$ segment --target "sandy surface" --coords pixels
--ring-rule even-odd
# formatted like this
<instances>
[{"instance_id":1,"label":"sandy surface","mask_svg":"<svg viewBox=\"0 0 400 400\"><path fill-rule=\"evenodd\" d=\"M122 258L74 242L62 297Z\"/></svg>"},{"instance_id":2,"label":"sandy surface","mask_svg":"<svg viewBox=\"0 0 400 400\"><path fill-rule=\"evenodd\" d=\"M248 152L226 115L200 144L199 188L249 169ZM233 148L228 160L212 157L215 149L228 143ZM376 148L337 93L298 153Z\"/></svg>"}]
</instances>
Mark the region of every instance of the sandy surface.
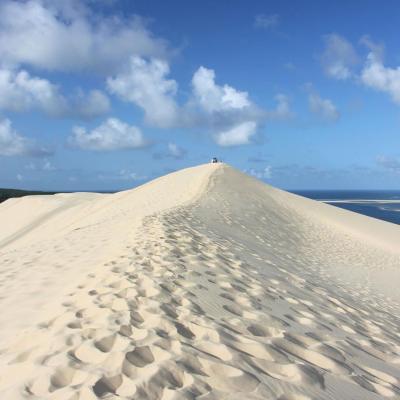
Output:
<instances>
[{"instance_id":1,"label":"sandy surface","mask_svg":"<svg viewBox=\"0 0 400 400\"><path fill-rule=\"evenodd\" d=\"M396 225L372 219L275 189L220 163L196 167L165 176L133 190L110 195L84 193L11 199L0 206L0 399L269 399L291 400L400 398L400 290L400 228Z\"/></svg>"}]
</instances>

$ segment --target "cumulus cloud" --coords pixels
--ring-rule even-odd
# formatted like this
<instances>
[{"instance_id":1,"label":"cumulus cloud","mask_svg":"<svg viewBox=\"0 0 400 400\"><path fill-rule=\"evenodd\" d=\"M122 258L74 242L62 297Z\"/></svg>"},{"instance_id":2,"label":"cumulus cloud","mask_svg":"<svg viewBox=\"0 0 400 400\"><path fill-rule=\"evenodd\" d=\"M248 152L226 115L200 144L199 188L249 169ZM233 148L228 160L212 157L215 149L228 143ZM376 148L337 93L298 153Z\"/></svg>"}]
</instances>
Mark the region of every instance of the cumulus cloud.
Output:
<instances>
[{"instance_id":1,"label":"cumulus cloud","mask_svg":"<svg viewBox=\"0 0 400 400\"><path fill-rule=\"evenodd\" d=\"M29 152L30 147L30 143L28 139L20 135L12 128L10 120L6 119L0 121L0 155L5 156L24 155Z\"/></svg>"},{"instance_id":2,"label":"cumulus cloud","mask_svg":"<svg viewBox=\"0 0 400 400\"><path fill-rule=\"evenodd\" d=\"M31 76L27 71L16 71L3 68L0 71L0 108L6 110L19 112L28 110L33 108L37 108L41 109L47 113L53 115L64 113L67 108L66 100L59 94L57 86L52 84L47 80Z\"/></svg>"},{"instance_id":3,"label":"cumulus cloud","mask_svg":"<svg viewBox=\"0 0 400 400\"><path fill-rule=\"evenodd\" d=\"M276 104L277 104L275 109L267 113L268 117L272 119L277 119L284 120L291 119L294 115L294 114L291 110L290 104L290 100L288 96L284 94L280 93L278 93L275 97Z\"/></svg>"},{"instance_id":4,"label":"cumulus cloud","mask_svg":"<svg viewBox=\"0 0 400 400\"><path fill-rule=\"evenodd\" d=\"M205 113L204 120L208 122L213 133L213 137L216 143L221 146L236 146L250 143L252 137L256 134L257 128L259 123L266 118L266 114L250 101L248 92L240 91L226 84L222 86L215 83L216 77L214 71L201 66L195 73L192 79L193 95L193 103L198 109L200 113Z\"/></svg>"},{"instance_id":5,"label":"cumulus cloud","mask_svg":"<svg viewBox=\"0 0 400 400\"><path fill-rule=\"evenodd\" d=\"M289 102L279 94L277 110L270 113L259 109L250 99L248 93L226 84L217 85L214 70L201 67L193 74L192 89L189 101L181 105L177 101L178 83L169 77L170 70L168 60L173 52L166 41L153 35L149 29L146 21L138 17L126 18L116 15L106 16L94 13L93 1L30 0L16 1L4 0L0 5L0 93L0 108L9 111L41 110L50 116L87 119L102 115L110 110L110 100L103 92L96 90L85 93L79 91L71 96L63 95L59 87L46 79L33 76L29 71L38 70L69 72L96 72L107 77L107 90L125 101L129 101L143 110L146 124L161 128L190 128L203 129L224 145L249 142L263 122L269 118L285 118L289 113ZM91 135L99 128L90 132L77 127L71 140L78 146L101 147ZM256 26L271 29L279 23L279 16L275 15L257 15Z\"/></svg>"},{"instance_id":6,"label":"cumulus cloud","mask_svg":"<svg viewBox=\"0 0 400 400\"><path fill-rule=\"evenodd\" d=\"M251 104L248 98L248 93L239 91L228 85L220 86L215 83L215 73L212 69L208 69L202 66L195 72L192 79L193 93L199 105L207 112L212 112L238 110L248 108Z\"/></svg>"},{"instance_id":7,"label":"cumulus cloud","mask_svg":"<svg viewBox=\"0 0 400 400\"><path fill-rule=\"evenodd\" d=\"M179 105L176 100L178 86L175 80L169 78L169 64L165 61L154 59L146 60L139 57L132 57L128 68L107 80L107 85L110 92L140 107L144 112L146 123L161 128L170 128L174 127L183 128L202 128L212 133L214 138L218 144L225 146L249 143L250 136L254 136L258 123L268 115L259 110L250 100L247 92L240 91L226 84L222 85L217 84L215 72L202 66L195 72L192 78L192 92L189 101L183 105ZM278 106L276 113L280 116L288 112L288 100L282 95L277 96Z\"/></svg>"},{"instance_id":8,"label":"cumulus cloud","mask_svg":"<svg viewBox=\"0 0 400 400\"><path fill-rule=\"evenodd\" d=\"M140 148L145 146L149 143L144 138L139 128L127 124L115 118L108 118L103 124L88 132L84 127L78 126L73 128L72 135L69 137L68 142L71 146L86 150L97 151L109 151Z\"/></svg>"},{"instance_id":9,"label":"cumulus cloud","mask_svg":"<svg viewBox=\"0 0 400 400\"><path fill-rule=\"evenodd\" d=\"M334 78L343 80L352 77L356 78L358 82L369 88L388 94L396 104L400 104L400 66L396 67L389 67L385 66L383 61L384 51L384 44L374 42L368 35L361 36L360 43L367 47L369 51L363 66L356 74L351 69L359 62L359 58L356 53L351 43L344 38L336 34L325 35L326 48L321 57L321 61L326 74ZM326 105L325 109L332 116L335 114L330 105ZM320 103L317 100L316 104Z\"/></svg>"},{"instance_id":10,"label":"cumulus cloud","mask_svg":"<svg viewBox=\"0 0 400 400\"><path fill-rule=\"evenodd\" d=\"M12 126L12 122L8 119L0 120L0 156L33 156L38 157L50 155L50 151L37 145L34 141L27 138L17 133L17 132Z\"/></svg>"},{"instance_id":11,"label":"cumulus cloud","mask_svg":"<svg viewBox=\"0 0 400 400\"><path fill-rule=\"evenodd\" d=\"M204 120L209 122L211 125L210 129L214 132L213 136L217 144L224 146L233 146L252 143L251 141L260 125L269 120L276 119L280 120L289 119L293 117L288 96L280 93L275 96L276 108L272 110L263 110L251 101L248 92L238 90L233 87L226 84L220 85L216 83L216 76L214 70L201 66L195 73L192 78L193 100L191 104L197 106L199 112L205 114Z\"/></svg>"},{"instance_id":12,"label":"cumulus cloud","mask_svg":"<svg viewBox=\"0 0 400 400\"><path fill-rule=\"evenodd\" d=\"M217 144L224 147L242 145L250 143L251 139L256 133L257 126L256 122L252 121L247 121L242 123L238 124L227 130L219 132L215 134L214 138Z\"/></svg>"},{"instance_id":13,"label":"cumulus cloud","mask_svg":"<svg viewBox=\"0 0 400 400\"><path fill-rule=\"evenodd\" d=\"M255 177L258 179L268 179L272 178L272 167L270 166L266 166L265 168L261 169L255 169L251 168L250 170L246 171L250 175Z\"/></svg>"},{"instance_id":14,"label":"cumulus cloud","mask_svg":"<svg viewBox=\"0 0 400 400\"><path fill-rule=\"evenodd\" d=\"M321 56L321 62L325 73L331 77L340 80L345 80L349 78L353 75L352 69L359 62L358 56L351 43L342 36L335 34L324 35L325 48Z\"/></svg>"},{"instance_id":15,"label":"cumulus cloud","mask_svg":"<svg viewBox=\"0 0 400 400\"><path fill-rule=\"evenodd\" d=\"M257 28L268 29L276 28L279 24L279 15L277 14L271 14L267 15L263 14L256 15L253 25Z\"/></svg>"},{"instance_id":16,"label":"cumulus cloud","mask_svg":"<svg viewBox=\"0 0 400 400\"><path fill-rule=\"evenodd\" d=\"M186 156L187 150L181 147L175 143L169 142L171 143L168 143L166 151L158 152L153 154L153 158L156 159L175 158L173 159L179 160L177 159L182 159Z\"/></svg>"},{"instance_id":17,"label":"cumulus cloud","mask_svg":"<svg viewBox=\"0 0 400 400\"><path fill-rule=\"evenodd\" d=\"M182 159L186 154L186 150L174 143L168 143L168 155L176 159Z\"/></svg>"},{"instance_id":18,"label":"cumulus cloud","mask_svg":"<svg viewBox=\"0 0 400 400\"><path fill-rule=\"evenodd\" d=\"M308 98L309 105L310 111L317 115L321 118L327 121L335 121L339 119L340 115L336 107L332 101L328 99L321 98L319 94L314 91L310 91Z\"/></svg>"},{"instance_id":19,"label":"cumulus cloud","mask_svg":"<svg viewBox=\"0 0 400 400\"><path fill-rule=\"evenodd\" d=\"M368 54L367 60L361 72L360 77L361 82L366 86L371 88L388 94L396 104L400 104L400 67L393 68L385 67L381 60L374 51Z\"/></svg>"},{"instance_id":20,"label":"cumulus cloud","mask_svg":"<svg viewBox=\"0 0 400 400\"><path fill-rule=\"evenodd\" d=\"M73 2L30 0L22 2L6 1L0 2L0 60L9 65L28 65L46 70L63 71L95 71L108 74L119 69L120 65L126 62L132 54L147 57L151 56L166 57L169 51L166 41L155 37L147 28L144 20L138 17L127 19L114 15L107 17L93 14L89 8L83 6L81 2Z\"/></svg>"},{"instance_id":21,"label":"cumulus cloud","mask_svg":"<svg viewBox=\"0 0 400 400\"><path fill-rule=\"evenodd\" d=\"M377 59L382 60L383 60L385 48L383 43L378 43L372 40L369 35L363 35L360 40L361 45L362 44L369 49L370 53L372 53Z\"/></svg>"},{"instance_id":22,"label":"cumulus cloud","mask_svg":"<svg viewBox=\"0 0 400 400\"><path fill-rule=\"evenodd\" d=\"M169 64L165 61L154 59L148 61L139 57L132 57L128 68L124 71L114 77L108 78L107 83L110 92L122 98L123 100L131 102L143 109L146 122L155 126L162 128L167 128L177 125L178 113L178 107L175 101L174 97L177 91L177 84L175 80L169 79L167 77L169 73Z\"/></svg>"},{"instance_id":23,"label":"cumulus cloud","mask_svg":"<svg viewBox=\"0 0 400 400\"><path fill-rule=\"evenodd\" d=\"M92 118L103 114L109 111L110 107L109 99L100 90L94 90L86 94L82 91L78 91L76 95L69 99L65 98L60 92L58 86L51 83L48 80L33 76L28 72L24 70L17 71L12 69L0 68L0 109L16 112L24 112L32 110L39 110L53 117Z\"/></svg>"}]
</instances>

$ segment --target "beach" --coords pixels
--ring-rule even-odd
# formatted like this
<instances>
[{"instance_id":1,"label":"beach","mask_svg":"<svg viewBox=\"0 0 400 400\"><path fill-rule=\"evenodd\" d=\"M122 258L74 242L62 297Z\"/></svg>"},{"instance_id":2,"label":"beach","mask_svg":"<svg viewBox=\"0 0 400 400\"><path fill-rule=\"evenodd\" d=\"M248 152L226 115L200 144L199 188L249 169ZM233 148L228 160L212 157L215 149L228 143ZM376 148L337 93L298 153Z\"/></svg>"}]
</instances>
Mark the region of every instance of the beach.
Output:
<instances>
[{"instance_id":1,"label":"beach","mask_svg":"<svg viewBox=\"0 0 400 400\"><path fill-rule=\"evenodd\" d=\"M76 400L97 399L270 399L291 400L400 398L400 247L400 227L279 190L242 173L223 163L201 165L169 174L134 189L113 194L77 193L10 199L0 205L0 308L0 398Z\"/></svg>"}]
</instances>

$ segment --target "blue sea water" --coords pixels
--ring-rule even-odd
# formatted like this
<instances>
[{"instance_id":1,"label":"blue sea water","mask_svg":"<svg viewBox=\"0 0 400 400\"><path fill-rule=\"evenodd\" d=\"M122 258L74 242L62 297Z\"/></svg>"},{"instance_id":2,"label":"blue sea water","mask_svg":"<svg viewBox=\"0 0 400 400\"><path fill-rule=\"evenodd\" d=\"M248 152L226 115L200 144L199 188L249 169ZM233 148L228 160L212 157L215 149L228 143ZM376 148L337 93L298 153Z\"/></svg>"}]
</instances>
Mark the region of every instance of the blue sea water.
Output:
<instances>
[{"instance_id":1,"label":"blue sea water","mask_svg":"<svg viewBox=\"0 0 400 400\"><path fill-rule=\"evenodd\" d=\"M400 191L366 191L356 190L358 191L345 190L339 191L327 190L319 191L309 190L307 191L293 191L293 193L316 200L323 201L329 204L345 209L365 215L400 225ZM385 203L375 202L372 200L385 200ZM332 202L338 200L342 201L340 203Z\"/></svg>"}]
</instances>

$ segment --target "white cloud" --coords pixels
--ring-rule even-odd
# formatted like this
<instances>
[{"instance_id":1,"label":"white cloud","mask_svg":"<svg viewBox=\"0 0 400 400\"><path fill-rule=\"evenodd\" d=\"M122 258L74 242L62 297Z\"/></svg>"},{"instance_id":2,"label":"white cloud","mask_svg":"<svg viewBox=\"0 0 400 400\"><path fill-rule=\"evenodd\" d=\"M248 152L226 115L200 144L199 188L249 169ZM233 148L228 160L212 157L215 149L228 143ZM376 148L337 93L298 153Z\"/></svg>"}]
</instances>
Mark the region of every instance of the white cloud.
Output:
<instances>
[{"instance_id":1,"label":"white cloud","mask_svg":"<svg viewBox=\"0 0 400 400\"><path fill-rule=\"evenodd\" d=\"M199 109L200 113L205 113L203 120L210 124L209 128L213 133L213 137L216 143L221 146L236 146L250 143L250 139L255 135L259 122L267 117L267 113L261 111L250 101L248 92L240 91L226 84L222 86L218 85L215 81L216 77L214 71L201 66L195 73L192 79L193 95L193 104Z\"/></svg>"},{"instance_id":2,"label":"white cloud","mask_svg":"<svg viewBox=\"0 0 400 400\"><path fill-rule=\"evenodd\" d=\"M277 109L269 112L260 110L257 106L250 101L248 93L244 91L240 91L226 84L222 85L217 84L215 72L202 66L195 72L192 78L192 92L189 101L182 106L177 103L176 98L178 86L175 80L168 78L170 70L167 62L155 59L148 60L138 57L132 57L128 68L113 77L108 78L107 85L110 92L140 107L144 112L146 123L161 128L190 128L203 129L209 132L218 144L222 146L229 146L249 143L251 138L256 132L257 128L262 121L269 118L285 119L292 116L288 98L282 94L276 95Z\"/></svg>"},{"instance_id":3,"label":"white cloud","mask_svg":"<svg viewBox=\"0 0 400 400\"><path fill-rule=\"evenodd\" d=\"M321 62L325 73L331 77L340 80L344 80L349 78L353 75L352 69L358 62L358 57L351 43L342 36L335 34L324 35L325 49L321 56Z\"/></svg>"},{"instance_id":4,"label":"white cloud","mask_svg":"<svg viewBox=\"0 0 400 400\"><path fill-rule=\"evenodd\" d=\"M275 97L276 102L277 104L275 110L269 111L268 113L268 117L274 119L280 119L284 120L292 118L294 115L290 108L290 101L288 96L284 94L280 93L278 93Z\"/></svg>"},{"instance_id":5,"label":"white cloud","mask_svg":"<svg viewBox=\"0 0 400 400\"><path fill-rule=\"evenodd\" d=\"M84 7L78 2L73 2L30 0L22 2L4 0L0 4L0 59L9 65L29 65L41 69L61 71L76 71L80 70L107 73L118 70L121 64L125 63L131 55L165 57L169 51L166 41L155 37L147 28L144 21L138 17L123 19L116 15L106 17L92 13L88 7Z\"/></svg>"},{"instance_id":6,"label":"white cloud","mask_svg":"<svg viewBox=\"0 0 400 400\"><path fill-rule=\"evenodd\" d=\"M21 174L17 174L16 179L17 177L17 180L21 182L23 180L23 176Z\"/></svg>"},{"instance_id":7,"label":"white cloud","mask_svg":"<svg viewBox=\"0 0 400 400\"><path fill-rule=\"evenodd\" d=\"M260 170L256 169L253 169L253 168L248 171L249 175L256 177L258 179L270 179L272 176L272 167L270 166L266 166L265 168Z\"/></svg>"},{"instance_id":8,"label":"white cloud","mask_svg":"<svg viewBox=\"0 0 400 400\"><path fill-rule=\"evenodd\" d=\"M187 151L186 150L175 143L170 142L167 146L167 150L166 151L158 152L154 153L153 156L154 159L162 159L166 158L183 159L186 155Z\"/></svg>"},{"instance_id":9,"label":"white cloud","mask_svg":"<svg viewBox=\"0 0 400 400\"><path fill-rule=\"evenodd\" d=\"M168 143L168 155L176 159L181 159L185 156L186 152L187 151L174 143Z\"/></svg>"},{"instance_id":10,"label":"white cloud","mask_svg":"<svg viewBox=\"0 0 400 400\"><path fill-rule=\"evenodd\" d=\"M361 70L357 76L350 69L359 62L358 57L354 50L352 45L345 39L335 34L325 36L326 48L321 58L326 73L332 77L339 79L346 79L352 76L357 77L362 84L368 87L388 94L396 104L400 104L400 67L392 68L385 66L383 62L384 48L383 44L373 42L368 35L364 35L359 42L369 49L369 53ZM326 106L328 113L335 114L328 110L331 106Z\"/></svg>"},{"instance_id":11,"label":"white cloud","mask_svg":"<svg viewBox=\"0 0 400 400\"><path fill-rule=\"evenodd\" d=\"M251 104L248 98L248 92L241 92L228 85L220 86L215 83L215 73L212 69L208 69L202 66L195 72L192 79L193 93L199 105L206 111L211 112L243 109L250 106Z\"/></svg>"},{"instance_id":12,"label":"white cloud","mask_svg":"<svg viewBox=\"0 0 400 400\"><path fill-rule=\"evenodd\" d=\"M146 122L161 128L168 128L176 125L178 116L178 107L175 101L174 97L177 91L177 84L175 80L167 79L169 72L169 66L167 62L158 59L154 59L147 61L139 57L131 57L129 68L112 78L108 78L107 85L111 93L118 95L124 100L131 102L143 109Z\"/></svg>"},{"instance_id":13,"label":"white cloud","mask_svg":"<svg viewBox=\"0 0 400 400\"><path fill-rule=\"evenodd\" d=\"M69 99L60 94L59 87L44 79L32 76L27 71L23 70L17 71L12 69L0 68L0 109L16 112L25 112L31 110L39 110L53 117L92 118L103 114L109 111L110 107L109 99L99 90L93 90L87 94L79 90L77 95Z\"/></svg>"},{"instance_id":14,"label":"white cloud","mask_svg":"<svg viewBox=\"0 0 400 400\"><path fill-rule=\"evenodd\" d=\"M73 128L72 136L69 137L68 141L71 146L86 150L99 151L108 151L139 148L148 145L139 128L127 124L115 118L109 118L102 124L89 132L83 127L78 126Z\"/></svg>"},{"instance_id":15,"label":"white cloud","mask_svg":"<svg viewBox=\"0 0 400 400\"><path fill-rule=\"evenodd\" d=\"M384 49L384 45L380 43L376 43L371 40L369 36L365 35L360 39L360 43L369 48L369 53L361 70L357 76L352 72L352 68L360 61L351 43L339 35L332 34L325 36L326 47L324 52L321 57L322 64L326 73L330 76L339 79L346 79L355 76L365 86L385 93L389 95L395 103L400 104L400 66L395 68L387 67L383 64ZM327 115L335 116L332 105L326 104L322 108L326 110ZM318 108L318 102L316 100L314 108Z\"/></svg>"},{"instance_id":16,"label":"white cloud","mask_svg":"<svg viewBox=\"0 0 400 400\"><path fill-rule=\"evenodd\" d=\"M324 119L330 121L335 121L339 119L340 115L336 107L330 99L324 99L319 96L316 92L313 91L309 93L308 101L309 99L309 105L310 111Z\"/></svg>"},{"instance_id":17,"label":"white cloud","mask_svg":"<svg viewBox=\"0 0 400 400\"><path fill-rule=\"evenodd\" d=\"M257 127L256 122L252 121L247 121L234 126L227 130L217 133L214 138L217 144L224 147L241 145L245 144L249 144L251 137L255 135Z\"/></svg>"},{"instance_id":18,"label":"white cloud","mask_svg":"<svg viewBox=\"0 0 400 400\"><path fill-rule=\"evenodd\" d=\"M400 104L400 67L395 68L385 67L379 57L378 58L374 52L370 52L363 69L361 72L360 77L361 82L366 86L385 93L389 94L395 103Z\"/></svg>"},{"instance_id":19,"label":"white cloud","mask_svg":"<svg viewBox=\"0 0 400 400\"><path fill-rule=\"evenodd\" d=\"M169 77L168 59L172 53L167 42L151 33L145 20L135 17L127 19L117 15L105 16L94 11L96 2L89 0L85 2L77 1L32 0L20 1L3 0L0 4L0 94L0 108L10 111L20 111L39 110L56 117L81 118L85 119L102 115L110 110L110 102L107 96L99 90L64 97L59 87L48 80L33 76L27 71L96 72L108 76L107 85L109 91L143 109L146 123L161 128L181 128L194 127L206 130L221 143L229 143L228 137L241 136L246 144L263 121L271 116L259 109L250 100L247 92L238 90L228 85L218 85L215 81L215 74L213 70L201 67L195 72L192 82L193 91L188 102L180 106L176 101L177 82ZM109 146L99 137L99 127L90 132L77 127L71 140L78 146L96 149ZM258 27L273 28L279 23L279 15L257 15L255 22ZM280 119L287 111L288 104L282 98L279 102L276 114Z\"/></svg>"},{"instance_id":20,"label":"white cloud","mask_svg":"<svg viewBox=\"0 0 400 400\"><path fill-rule=\"evenodd\" d=\"M225 145L247 143L250 136L254 134L260 113L250 101L247 92L241 92L228 85L220 86L215 83L215 74L213 70L201 66L194 74L192 80L193 95L190 101L183 107L178 105L175 99L178 86L175 80L167 79L170 72L168 62L155 59L145 60L139 57L132 57L129 68L114 77L107 80L107 85L110 91L125 100L133 103L143 109L146 122L159 128L184 127L202 127L216 134L213 135L218 144Z\"/></svg>"},{"instance_id":21,"label":"white cloud","mask_svg":"<svg viewBox=\"0 0 400 400\"><path fill-rule=\"evenodd\" d=\"M383 43L377 43L372 40L371 40L370 36L366 35L363 35L360 40L361 45L362 44L369 49L370 53L372 53L377 59L382 60L384 56L385 48Z\"/></svg>"},{"instance_id":22,"label":"white cloud","mask_svg":"<svg viewBox=\"0 0 400 400\"><path fill-rule=\"evenodd\" d=\"M43 156L51 154L49 151L36 145L34 141L27 138L19 134L13 129L11 121L7 119L0 120L0 156Z\"/></svg>"},{"instance_id":23,"label":"white cloud","mask_svg":"<svg viewBox=\"0 0 400 400\"><path fill-rule=\"evenodd\" d=\"M2 68L0 71L0 108L7 110L20 112L29 110L33 108L40 109L49 114L54 115L63 114L67 108L66 100L58 93L58 87L45 79L33 77L26 71L16 71Z\"/></svg>"},{"instance_id":24,"label":"white cloud","mask_svg":"<svg viewBox=\"0 0 400 400\"><path fill-rule=\"evenodd\" d=\"M257 28L269 29L277 27L279 23L279 15L277 14L271 14L267 15L263 14L260 14L255 17L254 24L254 26Z\"/></svg>"}]
</instances>

